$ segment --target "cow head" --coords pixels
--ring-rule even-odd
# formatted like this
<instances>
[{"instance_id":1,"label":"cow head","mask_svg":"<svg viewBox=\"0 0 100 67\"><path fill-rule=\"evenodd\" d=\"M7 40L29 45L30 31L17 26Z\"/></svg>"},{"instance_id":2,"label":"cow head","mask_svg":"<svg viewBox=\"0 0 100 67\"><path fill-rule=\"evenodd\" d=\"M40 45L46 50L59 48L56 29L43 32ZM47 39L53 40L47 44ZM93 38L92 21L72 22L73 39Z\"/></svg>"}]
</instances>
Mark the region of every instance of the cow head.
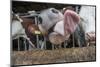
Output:
<instances>
[{"instance_id":1,"label":"cow head","mask_svg":"<svg viewBox=\"0 0 100 67\"><path fill-rule=\"evenodd\" d=\"M54 8L50 8L42 11L41 12L38 17L39 23L39 28L42 32L47 31L54 25L58 22L62 20L64 19L62 18L64 18L62 13L58 10Z\"/></svg>"}]
</instances>

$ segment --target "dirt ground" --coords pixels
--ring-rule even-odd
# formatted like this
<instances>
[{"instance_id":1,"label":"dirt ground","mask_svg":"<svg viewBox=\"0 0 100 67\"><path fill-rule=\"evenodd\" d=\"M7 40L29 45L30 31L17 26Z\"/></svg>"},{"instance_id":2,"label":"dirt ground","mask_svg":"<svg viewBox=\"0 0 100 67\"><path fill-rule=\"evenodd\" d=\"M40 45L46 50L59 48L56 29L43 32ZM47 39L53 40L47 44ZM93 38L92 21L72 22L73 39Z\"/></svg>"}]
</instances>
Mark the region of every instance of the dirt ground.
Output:
<instances>
[{"instance_id":1,"label":"dirt ground","mask_svg":"<svg viewBox=\"0 0 100 67\"><path fill-rule=\"evenodd\" d=\"M11 60L13 65L26 65L37 64L41 64L56 63L64 63L62 62L66 63L71 62L75 62L90 61L96 61L96 51L95 46L88 46L90 47L75 48L66 48L65 50L65 48L53 50L39 50L25 51L16 51L12 52L11 57L12 57Z\"/></svg>"}]
</instances>

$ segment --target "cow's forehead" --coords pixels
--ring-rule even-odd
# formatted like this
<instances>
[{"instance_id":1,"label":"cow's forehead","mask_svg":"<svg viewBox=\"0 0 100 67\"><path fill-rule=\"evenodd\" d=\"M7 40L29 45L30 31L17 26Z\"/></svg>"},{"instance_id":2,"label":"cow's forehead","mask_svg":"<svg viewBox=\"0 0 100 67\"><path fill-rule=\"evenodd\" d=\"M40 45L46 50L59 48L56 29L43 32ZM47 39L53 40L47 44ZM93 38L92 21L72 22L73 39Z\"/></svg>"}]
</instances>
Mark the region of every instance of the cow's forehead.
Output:
<instances>
[{"instance_id":1,"label":"cow's forehead","mask_svg":"<svg viewBox=\"0 0 100 67\"><path fill-rule=\"evenodd\" d=\"M54 17L63 17L63 14L58 10L54 8L51 8L44 10L38 15L44 18L45 17L51 17L55 19ZM53 14L52 9L56 10L58 13L54 13Z\"/></svg>"},{"instance_id":2,"label":"cow's forehead","mask_svg":"<svg viewBox=\"0 0 100 67\"><path fill-rule=\"evenodd\" d=\"M52 9L56 10L56 11L60 12L60 11L54 8L47 8L49 9L42 10L40 14L43 14L52 13Z\"/></svg>"}]
</instances>

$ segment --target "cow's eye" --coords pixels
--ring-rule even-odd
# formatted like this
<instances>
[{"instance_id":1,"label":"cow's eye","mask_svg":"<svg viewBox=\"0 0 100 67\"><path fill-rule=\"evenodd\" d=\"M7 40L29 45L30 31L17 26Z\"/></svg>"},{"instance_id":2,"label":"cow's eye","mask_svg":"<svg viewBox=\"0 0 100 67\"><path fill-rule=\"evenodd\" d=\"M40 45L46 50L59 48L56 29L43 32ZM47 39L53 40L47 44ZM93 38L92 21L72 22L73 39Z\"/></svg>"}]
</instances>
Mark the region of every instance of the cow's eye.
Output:
<instances>
[{"instance_id":1,"label":"cow's eye","mask_svg":"<svg viewBox=\"0 0 100 67\"><path fill-rule=\"evenodd\" d=\"M54 13L58 13L59 12L55 9L52 9L53 14Z\"/></svg>"},{"instance_id":2,"label":"cow's eye","mask_svg":"<svg viewBox=\"0 0 100 67\"><path fill-rule=\"evenodd\" d=\"M42 24L42 18L40 17L38 17L38 21L40 22L37 23Z\"/></svg>"}]
</instances>

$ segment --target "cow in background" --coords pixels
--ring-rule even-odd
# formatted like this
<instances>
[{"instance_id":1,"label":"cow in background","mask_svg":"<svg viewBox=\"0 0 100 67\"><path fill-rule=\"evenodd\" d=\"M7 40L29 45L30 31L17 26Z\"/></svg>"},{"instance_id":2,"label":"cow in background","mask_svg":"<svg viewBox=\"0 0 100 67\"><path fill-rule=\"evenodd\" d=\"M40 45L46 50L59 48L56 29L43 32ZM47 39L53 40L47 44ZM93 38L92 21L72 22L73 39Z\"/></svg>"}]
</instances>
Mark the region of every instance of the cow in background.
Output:
<instances>
[{"instance_id":1,"label":"cow in background","mask_svg":"<svg viewBox=\"0 0 100 67\"><path fill-rule=\"evenodd\" d=\"M36 47L34 45L27 36L25 30L25 29L22 24L23 22L24 21L20 18L19 17L17 14L13 17L15 18L12 18L12 24L11 22L12 26L11 33L12 37L12 41L13 40L19 39L17 40L18 42L17 41L18 50L21 50L20 47L22 44L20 42L20 37L25 39L24 41L26 41L27 39L28 42L31 46L32 48ZM27 49L28 49L26 45L27 45L27 42L24 42L25 46L24 44L26 50ZM14 47L16 42L13 41L13 45L12 46ZM16 49L16 48L15 47L15 49Z\"/></svg>"},{"instance_id":2,"label":"cow in background","mask_svg":"<svg viewBox=\"0 0 100 67\"><path fill-rule=\"evenodd\" d=\"M82 6L80 10L79 15L80 15L82 19L81 23L82 21L83 28L85 32L85 38L87 42L87 46L90 45L92 45L92 44L95 45L96 35L95 28L96 24L95 26L96 22L96 19L95 10L96 12L95 8L96 10L95 6ZM90 43L90 44L89 44L89 43Z\"/></svg>"}]
</instances>

